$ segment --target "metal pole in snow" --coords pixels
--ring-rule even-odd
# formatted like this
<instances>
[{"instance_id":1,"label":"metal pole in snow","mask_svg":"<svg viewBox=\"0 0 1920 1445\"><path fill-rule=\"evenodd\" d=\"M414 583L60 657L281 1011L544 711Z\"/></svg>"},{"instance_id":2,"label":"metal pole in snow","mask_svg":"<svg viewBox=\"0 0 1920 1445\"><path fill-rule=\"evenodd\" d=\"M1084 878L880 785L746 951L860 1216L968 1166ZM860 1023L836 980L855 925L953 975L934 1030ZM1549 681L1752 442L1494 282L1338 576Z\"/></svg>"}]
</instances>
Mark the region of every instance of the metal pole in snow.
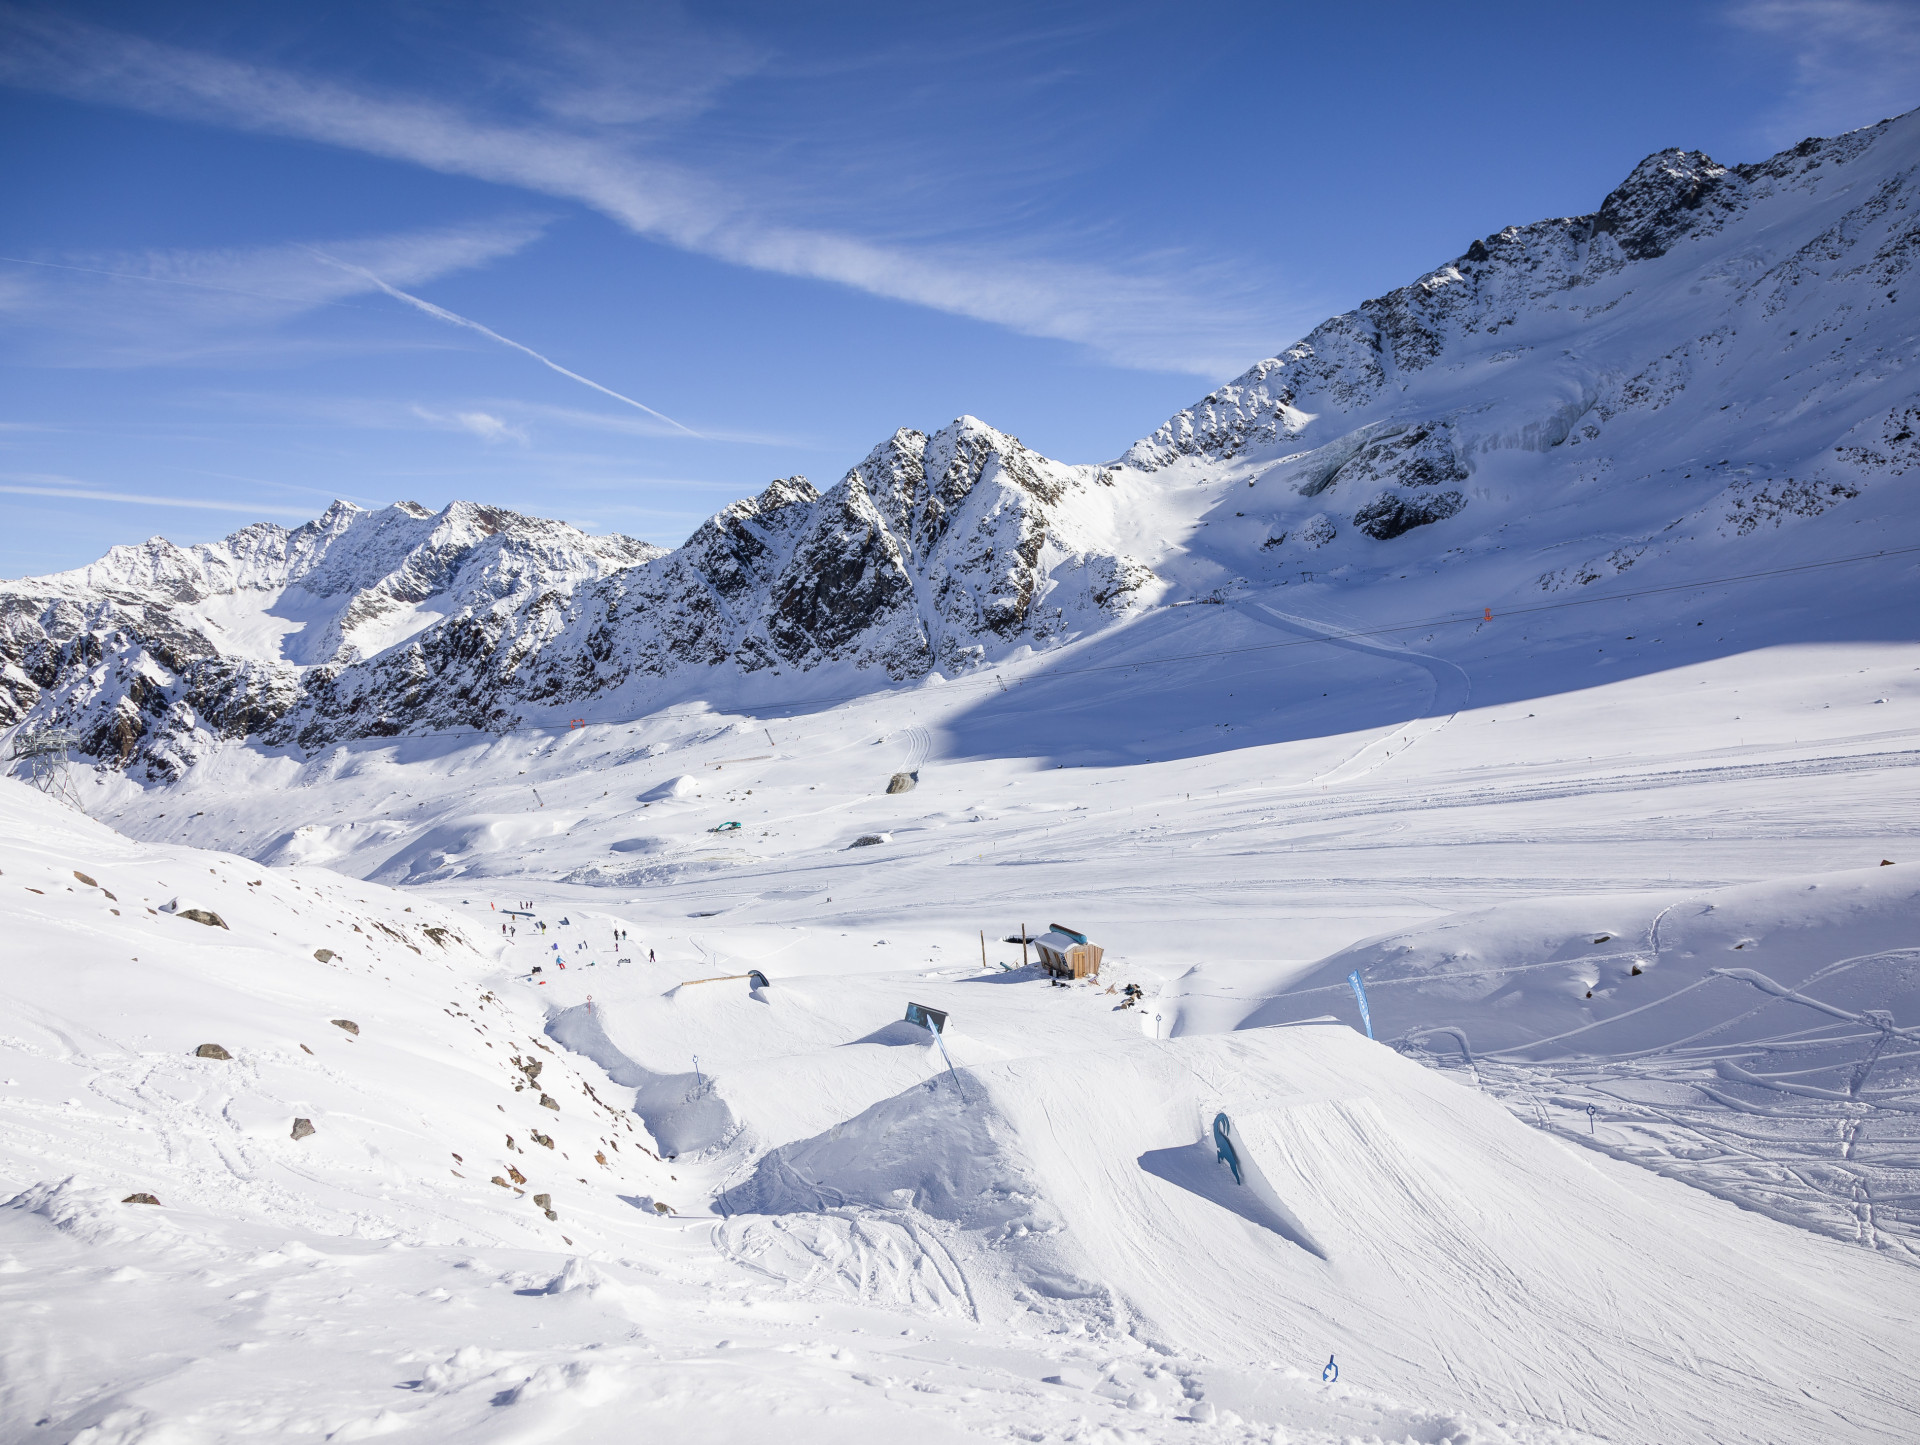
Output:
<instances>
[{"instance_id":1,"label":"metal pole in snow","mask_svg":"<svg viewBox=\"0 0 1920 1445\"><path fill-rule=\"evenodd\" d=\"M964 1090L953 1067L950 1056L945 1047L943 1038L939 1030L935 1029L930 1020L926 1026L934 1036L949 1070L962 1101L966 1102Z\"/></svg>"}]
</instances>

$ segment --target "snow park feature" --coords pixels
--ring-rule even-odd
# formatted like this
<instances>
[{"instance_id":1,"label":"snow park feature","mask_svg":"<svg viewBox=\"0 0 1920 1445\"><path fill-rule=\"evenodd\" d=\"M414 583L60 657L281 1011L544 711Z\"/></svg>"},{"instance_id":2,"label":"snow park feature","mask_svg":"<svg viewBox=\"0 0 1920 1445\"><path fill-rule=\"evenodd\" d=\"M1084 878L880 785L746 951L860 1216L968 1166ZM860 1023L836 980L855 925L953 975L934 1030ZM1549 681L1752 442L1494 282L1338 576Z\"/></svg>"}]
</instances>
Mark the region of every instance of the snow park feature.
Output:
<instances>
[{"instance_id":1,"label":"snow park feature","mask_svg":"<svg viewBox=\"0 0 1920 1445\"><path fill-rule=\"evenodd\" d=\"M279 1439L1029 1441L1880 1442L1920 1438L1920 641L1914 261L1920 118L1909 116L1740 167L1662 151L1585 215L1508 228L1224 384L1105 465L1057 464L976 419L892 436L825 490L792 476L720 511L673 552L480 506L355 508L187 549L155 539L73 572L0 584L6 726L69 731L71 802L0 779L0 1438L89 1444Z\"/></svg>"}]
</instances>

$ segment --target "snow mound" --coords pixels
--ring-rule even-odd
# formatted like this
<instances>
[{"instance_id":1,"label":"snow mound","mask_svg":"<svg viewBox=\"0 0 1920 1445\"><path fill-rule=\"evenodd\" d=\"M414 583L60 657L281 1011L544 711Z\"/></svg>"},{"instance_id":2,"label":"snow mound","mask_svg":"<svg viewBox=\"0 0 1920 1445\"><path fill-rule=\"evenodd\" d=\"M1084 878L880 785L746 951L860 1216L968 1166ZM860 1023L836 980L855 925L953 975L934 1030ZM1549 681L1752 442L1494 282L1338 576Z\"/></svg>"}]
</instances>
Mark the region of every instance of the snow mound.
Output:
<instances>
[{"instance_id":1,"label":"snow mound","mask_svg":"<svg viewBox=\"0 0 1920 1445\"><path fill-rule=\"evenodd\" d=\"M1342 949L1243 1017L1248 1028L1340 1009L1351 1017L1350 971L1364 978L1375 1032L1406 1054L1458 1072L1506 1101L1523 1118L1587 1147L1628 1158L1782 1221L1920 1262L1920 1126L1910 1063L1920 1030L1903 1022L1920 1013L1920 865L1896 865L1780 879L1689 894L1626 894L1542 899L1466 913Z\"/></svg>"},{"instance_id":2,"label":"snow mound","mask_svg":"<svg viewBox=\"0 0 1920 1445\"><path fill-rule=\"evenodd\" d=\"M1889 1296L1877 1261L1635 1170L1571 1152L1486 1099L1341 1027L1265 1029L1011 1062L921 1084L818 1136L775 1149L724 1199L736 1241L765 1241L794 1216L898 1225L953 1262L983 1316L1045 1319L1053 1329L1128 1330L1168 1351L1205 1346L1299 1358L1329 1355L1404 1389L1437 1370L1487 1409L1519 1379L1633 1379L1634 1390L1562 1392L1563 1424L1612 1437L1765 1442L1822 1430L1825 1407L1790 1390L1766 1395L1736 1422L1703 1402L1739 1384L1749 1358L1848 1394L1892 1428L1917 1402L1894 1368L1904 1334L1920 1322L1913 1295ZM1272 1194L1263 1200L1212 1161L1211 1119L1221 1111ZM1864 1292L1877 1300L1865 1338L1803 1329L1808 1313ZM1746 1306L1732 1317L1718 1305L1734 1279Z\"/></svg>"},{"instance_id":3,"label":"snow mound","mask_svg":"<svg viewBox=\"0 0 1920 1445\"><path fill-rule=\"evenodd\" d=\"M696 795L699 790L698 780L690 776L682 775L654 787L638 795L638 800L642 802L657 802L684 798Z\"/></svg>"}]
</instances>

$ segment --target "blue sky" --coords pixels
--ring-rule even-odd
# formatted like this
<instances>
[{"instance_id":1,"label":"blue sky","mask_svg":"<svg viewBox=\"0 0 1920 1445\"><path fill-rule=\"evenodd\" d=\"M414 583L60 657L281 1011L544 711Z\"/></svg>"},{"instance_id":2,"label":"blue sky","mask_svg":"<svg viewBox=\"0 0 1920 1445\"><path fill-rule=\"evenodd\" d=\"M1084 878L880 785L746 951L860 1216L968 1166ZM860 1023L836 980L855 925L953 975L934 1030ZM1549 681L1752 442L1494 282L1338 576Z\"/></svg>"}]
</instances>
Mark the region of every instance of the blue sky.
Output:
<instances>
[{"instance_id":1,"label":"blue sky","mask_svg":"<svg viewBox=\"0 0 1920 1445\"><path fill-rule=\"evenodd\" d=\"M55 571L156 533L191 543L260 519L297 523L339 495L367 505L474 498L673 545L719 505L796 471L824 486L899 425L930 429L970 412L1065 461L1106 460L1176 409L1334 313L1415 277L1501 225L1590 210L1645 153L1676 144L1743 161L1920 104L1920 4L1876 0L1331 6L430 3L12 5L0 3L0 466L0 577Z\"/></svg>"}]
</instances>

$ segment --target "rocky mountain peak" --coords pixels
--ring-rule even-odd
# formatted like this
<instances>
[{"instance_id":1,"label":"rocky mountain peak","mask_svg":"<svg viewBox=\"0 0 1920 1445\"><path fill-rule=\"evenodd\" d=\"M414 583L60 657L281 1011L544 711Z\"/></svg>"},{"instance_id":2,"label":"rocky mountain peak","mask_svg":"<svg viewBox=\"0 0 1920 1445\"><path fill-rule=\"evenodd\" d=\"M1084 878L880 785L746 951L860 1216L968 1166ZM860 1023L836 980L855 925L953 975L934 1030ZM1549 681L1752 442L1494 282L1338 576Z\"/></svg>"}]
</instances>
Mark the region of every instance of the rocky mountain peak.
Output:
<instances>
[{"instance_id":1,"label":"rocky mountain peak","mask_svg":"<svg viewBox=\"0 0 1920 1445\"><path fill-rule=\"evenodd\" d=\"M1473 557L1555 554L1539 587L1579 586L1699 539L1740 539L1798 524L1920 465L1912 270L1920 260L1920 114L1732 168L1679 148L1648 157L1588 215L1502 228L1415 281L1344 313L1182 410L1107 468L1056 463L971 415L931 432L900 428L823 490L795 474L720 510L673 551L473 502L361 509L343 501L294 530L263 523L188 549L155 538L70 573L0 585L0 723L33 716L74 726L96 758L169 777L224 739L313 748L357 736L449 729L495 730L596 705L638 710L707 686L714 669L754 679L833 669L843 689L963 672L1106 627L1174 588L1215 601L1238 587L1359 583Z\"/></svg>"}]
</instances>

